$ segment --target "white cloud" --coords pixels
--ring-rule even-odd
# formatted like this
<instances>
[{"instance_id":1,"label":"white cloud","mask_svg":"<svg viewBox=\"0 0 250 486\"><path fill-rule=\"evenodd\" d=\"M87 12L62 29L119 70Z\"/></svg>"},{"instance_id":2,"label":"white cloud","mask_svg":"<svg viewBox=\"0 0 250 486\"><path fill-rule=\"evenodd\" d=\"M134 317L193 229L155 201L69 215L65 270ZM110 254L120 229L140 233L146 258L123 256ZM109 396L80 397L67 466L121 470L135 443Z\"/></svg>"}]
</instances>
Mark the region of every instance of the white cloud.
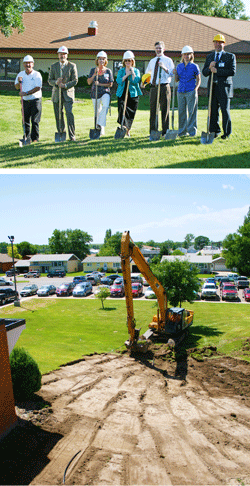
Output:
<instances>
[{"instance_id":1,"label":"white cloud","mask_svg":"<svg viewBox=\"0 0 250 486\"><path fill-rule=\"evenodd\" d=\"M232 190L230 191L234 190L234 186L230 185L223 184L223 186L222 184L223 189L227 190L226 189Z\"/></svg>"},{"instance_id":2,"label":"white cloud","mask_svg":"<svg viewBox=\"0 0 250 486\"><path fill-rule=\"evenodd\" d=\"M197 210L200 212L202 212L209 213L210 211L209 207L208 207L204 205L200 206L196 206Z\"/></svg>"}]
</instances>

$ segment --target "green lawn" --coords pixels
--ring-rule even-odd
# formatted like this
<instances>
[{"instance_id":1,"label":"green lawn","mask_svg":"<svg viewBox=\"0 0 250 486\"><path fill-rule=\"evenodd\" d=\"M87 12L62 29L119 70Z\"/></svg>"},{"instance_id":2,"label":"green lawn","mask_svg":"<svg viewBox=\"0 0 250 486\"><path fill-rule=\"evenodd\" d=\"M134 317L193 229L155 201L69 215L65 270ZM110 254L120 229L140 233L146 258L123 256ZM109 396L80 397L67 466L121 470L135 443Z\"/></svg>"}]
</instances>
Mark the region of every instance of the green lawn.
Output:
<instances>
[{"instance_id":1,"label":"green lawn","mask_svg":"<svg viewBox=\"0 0 250 486\"><path fill-rule=\"evenodd\" d=\"M161 140L157 142L149 142L149 100L148 96L141 97L138 111L133 126L132 137L121 140L114 140L114 136L117 126L117 105L115 95L112 100L112 115L107 117L106 136L94 141L89 140L89 129L93 127L93 106L88 96L78 92L74 108L77 143L68 142L61 144L54 144L54 135L56 130L50 91L44 90L42 119L40 125L40 143L20 148L18 142L22 135L22 128L20 106L20 100L18 93L0 91L0 110L3 115L0 120L0 168L17 169L33 168L45 169L49 168L114 169L124 168L131 169L137 169L222 168L250 168L249 129L250 108L235 108L231 110L232 115L233 133L229 140L223 141L219 138L214 141L212 145L201 145L200 140L201 131L206 131L207 119L207 110L203 105L207 103L206 98L200 98L198 120L198 136L194 138L186 137L172 141ZM242 101L233 100L233 105L237 107ZM177 130L177 110L175 116L175 127Z\"/></svg>"},{"instance_id":2,"label":"green lawn","mask_svg":"<svg viewBox=\"0 0 250 486\"><path fill-rule=\"evenodd\" d=\"M69 299L34 299L22 304L21 308L10 306L1 309L1 317L26 318L26 329L18 340L17 345L26 348L38 363L42 373L46 373L70 361L75 360L92 353L108 353L115 350L125 350L124 342L128 337L126 322L126 309L124 300L108 300L105 304L105 310L101 310L101 304L99 300ZM245 359L250 361L250 351L246 356L243 352L242 345L249 336L250 316L249 305L225 303L221 304L196 302L191 305L187 303L186 308L194 310L194 322L186 343L188 347L211 345L217 346L219 352ZM141 327L141 333L144 333L156 312L155 301L134 301L134 308L137 328Z\"/></svg>"}]
</instances>

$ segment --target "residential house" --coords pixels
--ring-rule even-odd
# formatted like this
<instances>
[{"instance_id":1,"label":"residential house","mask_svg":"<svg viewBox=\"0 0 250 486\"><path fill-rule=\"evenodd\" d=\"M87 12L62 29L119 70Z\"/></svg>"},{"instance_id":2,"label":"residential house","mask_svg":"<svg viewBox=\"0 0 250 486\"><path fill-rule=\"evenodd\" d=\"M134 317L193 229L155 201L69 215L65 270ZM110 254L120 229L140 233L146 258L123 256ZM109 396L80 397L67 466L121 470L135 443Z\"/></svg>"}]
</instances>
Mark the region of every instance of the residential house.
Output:
<instances>
[{"instance_id":1,"label":"residential house","mask_svg":"<svg viewBox=\"0 0 250 486\"><path fill-rule=\"evenodd\" d=\"M195 53L195 61L202 69L207 53L213 49L213 38L218 33L224 34L226 41L225 50L236 54L237 60L237 74L234 80L234 88L250 88L250 65L249 61L250 49L250 21L210 17L179 12L81 12L57 11L49 12L24 12L23 19L25 29L23 33L18 34L17 28L9 38L0 33L0 86L6 86L7 82L12 83L16 75L22 67L22 59L27 53L35 58L35 69L48 73L52 63L58 60L57 49L64 44L69 48L69 59L77 64L79 76L87 75L93 66L96 55L100 50L105 50L108 55L109 62L108 66L116 76L124 51L129 49L134 52L136 59L136 65L143 74L149 61L154 55L154 45L157 40L163 40L166 47L165 53L179 63L181 51L184 45L191 45ZM202 76L201 86L205 87L208 81Z\"/></svg>"},{"instance_id":2,"label":"residential house","mask_svg":"<svg viewBox=\"0 0 250 486\"><path fill-rule=\"evenodd\" d=\"M8 270L10 270L13 266L13 259L8 254L0 253L0 273L4 273ZM17 259L14 259L14 262L17 262Z\"/></svg>"},{"instance_id":3,"label":"residential house","mask_svg":"<svg viewBox=\"0 0 250 486\"><path fill-rule=\"evenodd\" d=\"M212 267L212 256L200 256L196 254L190 253L185 254L187 255L171 255L163 256L161 260L162 263L165 259L166 260L171 262L176 260L183 261L187 261L194 265L198 267L199 271L202 273L211 273Z\"/></svg>"},{"instance_id":4,"label":"residential house","mask_svg":"<svg viewBox=\"0 0 250 486\"><path fill-rule=\"evenodd\" d=\"M158 256L160 253L160 248L154 247L152 247L144 245L145 246L142 246L141 250L140 250L145 259L148 259L150 261L154 256Z\"/></svg>"},{"instance_id":5,"label":"residential house","mask_svg":"<svg viewBox=\"0 0 250 486\"><path fill-rule=\"evenodd\" d=\"M81 262L79 258L73 254L37 254L33 255L29 261L30 265L30 271L34 271L38 270L42 273L46 273L52 270L63 270L68 273L72 273L74 272L81 271L82 267Z\"/></svg>"},{"instance_id":6,"label":"residential house","mask_svg":"<svg viewBox=\"0 0 250 486\"><path fill-rule=\"evenodd\" d=\"M119 271L121 271L121 258L118 256L88 256L82 261L83 265L83 268L84 272L91 273L89 272L96 271L112 271L115 273Z\"/></svg>"},{"instance_id":7,"label":"residential house","mask_svg":"<svg viewBox=\"0 0 250 486\"><path fill-rule=\"evenodd\" d=\"M221 257L216 258L212 260L211 268L213 272L229 271L232 269L227 268L225 262L225 258Z\"/></svg>"}]
</instances>

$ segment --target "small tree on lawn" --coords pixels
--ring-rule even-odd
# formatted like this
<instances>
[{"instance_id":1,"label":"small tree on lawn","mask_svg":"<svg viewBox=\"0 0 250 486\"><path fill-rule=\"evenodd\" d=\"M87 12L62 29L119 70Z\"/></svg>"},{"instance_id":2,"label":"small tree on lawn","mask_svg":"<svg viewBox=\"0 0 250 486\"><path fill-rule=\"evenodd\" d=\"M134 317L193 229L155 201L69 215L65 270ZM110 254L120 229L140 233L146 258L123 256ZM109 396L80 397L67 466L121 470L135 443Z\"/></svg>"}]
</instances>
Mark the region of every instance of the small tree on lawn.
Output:
<instances>
[{"instance_id":1,"label":"small tree on lawn","mask_svg":"<svg viewBox=\"0 0 250 486\"><path fill-rule=\"evenodd\" d=\"M166 291L168 300L172 306L181 306L182 302L185 301L192 302L194 298L194 293L198 291L200 286L198 275L198 270L196 266L192 265L187 261L180 261L177 259L171 262L166 260L157 265L152 265L151 269L163 286Z\"/></svg>"},{"instance_id":2,"label":"small tree on lawn","mask_svg":"<svg viewBox=\"0 0 250 486\"><path fill-rule=\"evenodd\" d=\"M108 297L110 296L110 292L109 288L102 288L102 290L101 288L97 294L96 293L96 298L100 299L102 304L102 309L104 309L104 302L107 298Z\"/></svg>"}]
</instances>

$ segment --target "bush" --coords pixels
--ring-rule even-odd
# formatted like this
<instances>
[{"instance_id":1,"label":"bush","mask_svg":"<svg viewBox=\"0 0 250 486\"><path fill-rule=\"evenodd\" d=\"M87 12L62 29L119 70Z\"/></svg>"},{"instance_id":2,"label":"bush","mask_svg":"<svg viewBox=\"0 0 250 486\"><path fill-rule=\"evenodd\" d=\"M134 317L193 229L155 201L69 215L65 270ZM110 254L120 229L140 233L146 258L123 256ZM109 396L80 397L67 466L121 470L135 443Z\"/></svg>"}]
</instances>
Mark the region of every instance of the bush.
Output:
<instances>
[{"instance_id":1,"label":"bush","mask_svg":"<svg viewBox=\"0 0 250 486\"><path fill-rule=\"evenodd\" d=\"M87 76L83 76L85 75L81 76L78 79L78 81L77 86L80 87L87 87L89 86L87 82Z\"/></svg>"},{"instance_id":2,"label":"bush","mask_svg":"<svg viewBox=\"0 0 250 486\"><path fill-rule=\"evenodd\" d=\"M19 347L13 349L10 356L10 363L14 395L15 399L24 399L31 398L34 393L40 390L41 386L41 373L37 364L35 361L24 348L17 348Z\"/></svg>"},{"instance_id":3,"label":"bush","mask_svg":"<svg viewBox=\"0 0 250 486\"><path fill-rule=\"evenodd\" d=\"M48 72L44 72L40 69L39 71L42 77L43 83L43 84L47 84L48 80L49 73Z\"/></svg>"}]
</instances>

